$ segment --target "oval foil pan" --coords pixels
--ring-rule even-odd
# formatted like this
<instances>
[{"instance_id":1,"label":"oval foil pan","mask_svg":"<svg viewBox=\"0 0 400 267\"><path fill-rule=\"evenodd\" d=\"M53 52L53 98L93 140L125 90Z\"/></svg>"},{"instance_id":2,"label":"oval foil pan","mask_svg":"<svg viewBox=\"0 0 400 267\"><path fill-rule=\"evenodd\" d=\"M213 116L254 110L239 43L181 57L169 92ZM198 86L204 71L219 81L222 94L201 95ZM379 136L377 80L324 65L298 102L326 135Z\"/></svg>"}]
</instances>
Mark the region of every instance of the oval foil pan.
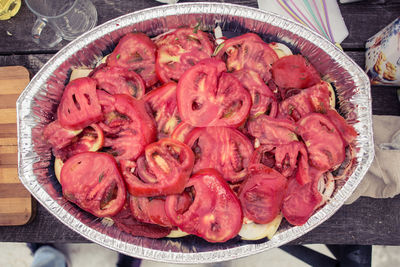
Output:
<instances>
[{"instance_id":1,"label":"oval foil pan","mask_svg":"<svg viewBox=\"0 0 400 267\"><path fill-rule=\"evenodd\" d=\"M372 161L374 153L373 147L370 85L367 77L359 66L350 59L346 54L331 43L310 29L274 14L251 8L229 4L211 3L165 5L164 6L143 10L117 18L93 29L67 45L54 56L35 76L17 101L19 160L19 176L22 182L35 198L55 216L66 225L86 238L103 246L134 257L172 263L208 263L234 259L258 253L284 244L308 232L329 218L348 198L364 176ZM81 66L94 66L97 61L110 52L125 33L136 31L143 32L153 37L169 30L182 26L193 26L200 22L202 30L212 31L217 24L229 35L238 35L249 31L257 33L267 42L279 41L288 44L295 53L300 53L307 57L317 70L332 81L336 88L338 101L337 109L357 131L356 150L357 163L347 181L337 185L333 198L313 215L304 226L294 227L284 222L278 232L271 240L265 239L254 242L242 240L238 237L222 244L212 244L193 236L176 239L152 239L132 236L121 231L114 226L104 226L101 220L80 209L63 198L61 188L55 177L53 167L54 159L48 146L42 136L43 127L54 119L59 101L72 69Z\"/></svg>"}]
</instances>

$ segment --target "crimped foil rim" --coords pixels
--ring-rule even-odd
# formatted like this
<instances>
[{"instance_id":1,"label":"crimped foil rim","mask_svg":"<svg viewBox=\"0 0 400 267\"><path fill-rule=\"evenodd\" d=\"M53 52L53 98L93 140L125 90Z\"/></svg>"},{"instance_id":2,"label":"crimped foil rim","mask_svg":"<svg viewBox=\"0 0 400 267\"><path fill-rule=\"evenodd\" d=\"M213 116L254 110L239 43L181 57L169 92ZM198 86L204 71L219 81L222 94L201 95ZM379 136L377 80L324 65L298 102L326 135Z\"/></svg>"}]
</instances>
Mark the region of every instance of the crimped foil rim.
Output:
<instances>
[{"instance_id":1,"label":"crimped foil rim","mask_svg":"<svg viewBox=\"0 0 400 267\"><path fill-rule=\"evenodd\" d=\"M23 184L39 202L63 223L86 238L101 245L128 255L145 259L169 263L210 263L236 259L255 254L282 245L295 239L308 232L326 220L338 210L355 189L366 173L373 159L372 116L371 97L369 79L360 67L342 51L321 36L302 25L287 19L279 15L253 8L231 4L213 3L185 3L180 4L157 7L142 10L116 18L97 27L68 44L45 64L28 85L17 101L18 144L19 148L18 158L19 166L18 173ZM33 170L33 163L35 163L35 152L22 153L33 146L32 135L26 132L26 129L34 126L36 122L30 113L32 109L32 100L43 87L50 76L64 61L90 43L111 32L142 21L155 19L159 17L161 11L164 16L196 13L205 14L209 13L236 16L255 20L276 26L287 25L285 30L303 36L307 35L310 42L326 51L334 61L342 62L341 66L349 72L352 77L356 77L359 92L355 97L365 102L365 112L359 120L362 125L365 136L360 136L363 145L357 153L357 158L362 159L362 163L358 165L346 183L326 205L312 216L305 225L291 228L275 235L272 239L266 242L257 244L247 244L237 247L222 250L192 253L162 251L135 245L116 239L90 228L85 225L52 199L35 177ZM355 175L356 171L359 175Z\"/></svg>"}]
</instances>

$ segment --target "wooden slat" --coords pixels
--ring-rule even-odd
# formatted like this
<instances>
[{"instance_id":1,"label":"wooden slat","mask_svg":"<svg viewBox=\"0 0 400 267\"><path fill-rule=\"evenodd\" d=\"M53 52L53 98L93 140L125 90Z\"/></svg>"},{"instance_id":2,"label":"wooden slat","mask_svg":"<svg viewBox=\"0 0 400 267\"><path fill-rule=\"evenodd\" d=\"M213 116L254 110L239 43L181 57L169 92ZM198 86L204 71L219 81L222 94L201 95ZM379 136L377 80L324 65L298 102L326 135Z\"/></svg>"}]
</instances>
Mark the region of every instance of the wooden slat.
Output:
<instances>
[{"instance_id":1,"label":"wooden slat","mask_svg":"<svg viewBox=\"0 0 400 267\"><path fill-rule=\"evenodd\" d=\"M3 214L14 214L28 212L31 205L31 197L27 197L23 198L0 198L0 215Z\"/></svg>"},{"instance_id":2,"label":"wooden slat","mask_svg":"<svg viewBox=\"0 0 400 267\"><path fill-rule=\"evenodd\" d=\"M16 106L16 102L19 96L19 94L12 94L2 95L0 94L1 101L0 102L0 109L9 108L15 108Z\"/></svg>"},{"instance_id":3,"label":"wooden slat","mask_svg":"<svg viewBox=\"0 0 400 267\"><path fill-rule=\"evenodd\" d=\"M18 213L9 213L3 216L0 212L0 226L18 226L23 225L29 222L32 217L32 209L27 209L22 212ZM31 205L30 200L30 199L24 203L27 205Z\"/></svg>"},{"instance_id":4,"label":"wooden slat","mask_svg":"<svg viewBox=\"0 0 400 267\"><path fill-rule=\"evenodd\" d=\"M16 135L12 137L4 137L0 136L0 146L16 146L18 143L18 139Z\"/></svg>"},{"instance_id":5,"label":"wooden slat","mask_svg":"<svg viewBox=\"0 0 400 267\"><path fill-rule=\"evenodd\" d=\"M379 31L398 17L400 13L400 4L398 0L384 0L375 2L382 2L379 4L364 3L367 1L359 1L358 3L350 4L344 4L340 5L341 13L349 32L349 36L342 42L341 46L345 49L365 48L365 42ZM369 0L366 2L373 2L373 1Z\"/></svg>"},{"instance_id":6,"label":"wooden slat","mask_svg":"<svg viewBox=\"0 0 400 267\"><path fill-rule=\"evenodd\" d=\"M29 73L27 69L21 66L9 66L0 68L0 95L7 95L20 94L29 83Z\"/></svg>"},{"instance_id":7,"label":"wooden slat","mask_svg":"<svg viewBox=\"0 0 400 267\"><path fill-rule=\"evenodd\" d=\"M0 154L15 154L19 151L18 150L17 146L0 146Z\"/></svg>"},{"instance_id":8,"label":"wooden slat","mask_svg":"<svg viewBox=\"0 0 400 267\"><path fill-rule=\"evenodd\" d=\"M13 153L9 154L0 154L0 164L3 165L17 165L18 163L17 155L16 153Z\"/></svg>"},{"instance_id":9,"label":"wooden slat","mask_svg":"<svg viewBox=\"0 0 400 267\"><path fill-rule=\"evenodd\" d=\"M10 87L10 82L12 82L12 80L1 80L3 84L4 85L0 86L0 95L1 97L4 95L20 94L25 88L28 85L29 81L30 80L24 81L25 80L14 82Z\"/></svg>"},{"instance_id":10,"label":"wooden slat","mask_svg":"<svg viewBox=\"0 0 400 267\"><path fill-rule=\"evenodd\" d=\"M1 109L0 116L0 121L3 123L7 124L12 123L16 123L17 114L16 113L16 109L14 108L8 108L4 109Z\"/></svg>"},{"instance_id":11,"label":"wooden slat","mask_svg":"<svg viewBox=\"0 0 400 267\"><path fill-rule=\"evenodd\" d=\"M25 67L21 66L5 66L7 67L2 67L0 70L0 80L9 81L13 81L11 82L16 83L21 82L21 77L25 78L28 77L29 79L29 73L27 69ZM6 86L1 86L0 84L0 88L3 87L8 87Z\"/></svg>"},{"instance_id":12,"label":"wooden slat","mask_svg":"<svg viewBox=\"0 0 400 267\"><path fill-rule=\"evenodd\" d=\"M2 167L1 165L0 170L0 184L14 184L19 182L20 181L18 175L18 170L16 166L14 167Z\"/></svg>"},{"instance_id":13,"label":"wooden slat","mask_svg":"<svg viewBox=\"0 0 400 267\"><path fill-rule=\"evenodd\" d=\"M18 183L10 184L1 184L0 187L0 199L5 198L25 198L30 197L30 193L26 189L19 181Z\"/></svg>"},{"instance_id":14,"label":"wooden slat","mask_svg":"<svg viewBox=\"0 0 400 267\"><path fill-rule=\"evenodd\" d=\"M15 136L17 135L17 127L15 123L4 123L0 121L0 137L4 137Z\"/></svg>"},{"instance_id":15,"label":"wooden slat","mask_svg":"<svg viewBox=\"0 0 400 267\"><path fill-rule=\"evenodd\" d=\"M28 223L32 216L32 200L30 196L26 196L19 198L0 198L0 226L10 226L15 225L13 226L22 225Z\"/></svg>"}]
</instances>

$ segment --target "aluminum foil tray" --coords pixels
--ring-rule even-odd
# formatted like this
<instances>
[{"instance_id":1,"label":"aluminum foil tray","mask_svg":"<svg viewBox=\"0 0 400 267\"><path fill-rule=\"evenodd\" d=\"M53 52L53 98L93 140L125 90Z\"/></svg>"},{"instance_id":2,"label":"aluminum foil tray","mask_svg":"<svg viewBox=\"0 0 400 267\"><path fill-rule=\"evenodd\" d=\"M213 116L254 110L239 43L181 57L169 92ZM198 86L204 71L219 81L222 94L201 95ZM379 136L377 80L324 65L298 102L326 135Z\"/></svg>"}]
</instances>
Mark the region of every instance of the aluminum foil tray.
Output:
<instances>
[{"instance_id":1,"label":"aluminum foil tray","mask_svg":"<svg viewBox=\"0 0 400 267\"><path fill-rule=\"evenodd\" d=\"M288 20L284 17L256 9L237 5L216 3L190 3L162 6L131 13L110 21L93 29L67 45L48 61L32 80L17 101L19 161L19 177L25 186L38 201L63 223L86 238L103 246L131 256L163 262L178 263L208 263L234 259L258 253L284 244L308 232L329 218L348 198L364 176L372 161L374 153L373 147L370 84L362 69L343 52L327 40L304 26ZM277 41L284 42L296 52L305 55L318 71L333 82L337 90L338 110L357 131L358 135L356 148L357 165L345 184L338 185L333 197L327 204L313 215L304 226L294 227L287 224L282 225L276 235L270 240L265 239L257 242L243 241L237 238L221 244L212 244L193 236L176 239L154 239L135 237L125 233L113 226L107 228L96 218L68 202L62 197L61 188L54 175L51 150L42 137L43 127L54 119L58 103L73 67L92 66L101 58L112 51L120 38L128 32L139 31L154 36L181 26L193 26L200 22L202 29L211 31L219 24L225 32L237 35L251 31L259 34L266 42Z\"/></svg>"}]
</instances>

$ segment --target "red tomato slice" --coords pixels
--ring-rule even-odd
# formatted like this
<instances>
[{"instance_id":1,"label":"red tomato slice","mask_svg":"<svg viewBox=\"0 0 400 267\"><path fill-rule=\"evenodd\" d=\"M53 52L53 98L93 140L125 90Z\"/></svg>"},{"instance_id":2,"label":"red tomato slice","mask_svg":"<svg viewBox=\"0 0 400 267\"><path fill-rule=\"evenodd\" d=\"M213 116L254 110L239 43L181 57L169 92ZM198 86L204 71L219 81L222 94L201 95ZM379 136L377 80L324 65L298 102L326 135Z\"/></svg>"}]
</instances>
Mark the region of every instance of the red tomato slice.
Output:
<instances>
[{"instance_id":1,"label":"red tomato slice","mask_svg":"<svg viewBox=\"0 0 400 267\"><path fill-rule=\"evenodd\" d=\"M193 201L189 208L182 213L177 212L179 195L171 195L167 197L165 207L167 215L175 225L185 232L199 236L210 242L224 242L236 236L239 232L242 226L242 221L243 217L240 203L235 194L218 172L212 169L206 169L193 175L186 186L187 190L192 194Z\"/></svg>"},{"instance_id":2,"label":"red tomato slice","mask_svg":"<svg viewBox=\"0 0 400 267\"><path fill-rule=\"evenodd\" d=\"M97 88L105 91L112 95L117 94L126 94L138 99L142 98L145 92L145 85L143 79L135 72L124 68L118 67L104 67L97 70L91 77L97 81Z\"/></svg>"},{"instance_id":3,"label":"red tomato slice","mask_svg":"<svg viewBox=\"0 0 400 267\"><path fill-rule=\"evenodd\" d=\"M107 115L107 113L109 113L115 110L114 106L115 102L115 100L114 96L102 90L97 90L97 92L96 92L103 114ZM106 120L107 120L107 118L103 118ZM101 122L100 123L101 125Z\"/></svg>"},{"instance_id":4,"label":"red tomato slice","mask_svg":"<svg viewBox=\"0 0 400 267\"><path fill-rule=\"evenodd\" d=\"M257 35L253 33L247 33L240 36L228 39L221 45L223 46L217 54L217 58L224 60L225 58L228 71L232 72L243 69L253 70L258 73L265 82L268 82L271 78L271 65L278 60L278 56L272 48L267 44Z\"/></svg>"},{"instance_id":5,"label":"red tomato slice","mask_svg":"<svg viewBox=\"0 0 400 267\"><path fill-rule=\"evenodd\" d=\"M174 227L166 214L164 206L165 206L165 198L156 198L138 197L130 196L129 200L130 206L131 211L135 218L142 222L156 224L165 227Z\"/></svg>"},{"instance_id":6,"label":"red tomato slice","mask_svg":"<svg viewBox=\"0 0 400 267\"><path fill-rule=\"evenodd\" d=\"M278 117L288 117L296 121L308 114L313 112L326 113L330 109L329 96L330 94L327 83L322 82L317 84L312 87L302 90L299 93L289 97L282 101L280 104Z\"/></svg>"},{"instance_id":7,"label":"red tomato slice","mask_svg":"<svg viewBox=\"0 0 400 267\"><path fill-rule=\"evenodd\" d=\"M92 151L93 152L100 150L103 146L104 142L104 135L102 129L96 124L92 124L84 129L79 135L75 137L73 141L67 146L61 149L53 149L53 154L57 157L64 161L73 156L74 155L84 152Z\"/></svg>"},{"instance_id":8,"label":"red tomato slice","mask_svg":"<svg viewBox=\"0 0 400 267\"><path fill-rule=\"evenodd\" d=\"M176 212L180 214L186 212L189 208L193 201L192 195L191 192L185 190L185 191L178 195L178 199L175 208Z\"/></svg>"},{"instance_id":9,"label":"red tomato slice","mask_svg":"<svg viewBox=\"0 0 400 267\"><path fill-rule=\"evenodd\" d=\"M295 177L297 181L300 185L303 185L310 182L311 181L310 174L310 168L309 163L308 154L303 145L300 149L299 152L300 155L298 161L296 176Z\"/></svg>"},{"instance_id":10,"label":"red tomato slice","mask_svg":"<svg viewBox=\"0 0 400 267\"><path fill-rule=\"evenodd\" d=\"M286 177L290 177L294 172L297 168L297 174L296 178L300 184L304 184L310 181L308 174L308 156L305 145L302 142L294 141L288 144L277 146L275 152L275 158L276 162L275 166L277 170L278 170Z\"/></svg>"},{"instance_id":11,"label":"red tomato slice","mask_svg":"<svg viewBox=\"0 0 400 267\"><path fill-rule=\"evenodd\" d=\"M149 217L148 210L144 208L146 208L147 207L142 207L139 201L139 198L131 195L129 195L129 207L134 218L141 222L146 223L154 224ZM145 197L140 197L143 198Z\"/></svg>"},{"instance_id":12,"label":"red tomato slice","mask_svg":"<svg viewBox=\"0 0 400 267\"><path fill-rule=\"evenodd\" d=\"M318 113L312 113L298 121L299 129L299 133L306 145L309 156L310 164L316 168L324 172L330 170L336 169L345 159L345 144L340 134L335 127L326 116Z\"/></svg>"},{"instance_id":13,"label":"red tomato slice","mask_svg":"<svg viewBox=\"0 0 400 267\"><path fill-rule=\"evenodd\" d=\"M247 168L253 151L253 147L250 141L241 133L236 129L224 127L209 127L205 128L197 128L188 134L185 142L194 152L196 160L192 171L196 172L205 168L212 168L218 170L226 180L232 183L236 183L242 181L247 174Z\"/></svg>"},{"instance_id":14,"label":"red tomato slice","mask_svg":"<svg viewBox=\"0 0 400 267\"><path fill-rule=\"evenodd\" d=\"M177 125L177 126L171 134L171 138L177 140L184 143L187 136L195 127L194 127L187 123L183 122Z\"/></svg>"},{"instance_id":15,"label":"red tomato slice","mask_svg":"<svg viewBox=\"0 0 400 267\"><path fill-rule=\"evenodd\" d=\"M60 180L64 197L73 202L83 209L98 217L112 216L118 213L124 205L126 198L126 191L124 183L117 166L115 159L108 154L95 152L85 152L76 155L68 159L64 164L61 171L61 176Z\"/></svg>"},{"instance_id":16,"label":"red tomato slice","mask_svg":"<svg viewBox=\"0 0 400 267\"><path fill-rule=\"evenodd\" d=\"M186 71L179 81L177 89L177 97L179 113L183 121L197 127L214 126L229 126L236 127L242 124L245 120L249 112L251 104L251 98L247 90L243 88L239 81L231 74L224 72L226 70L224 62L214 59L205 59Z\"/></svg>"},{"instance_id":17,"label":"red tomato slice","mask_svg":"<svg viewBox=\"0 0 400 267\"><path fill-rule=\"evenodd\" d=\"M271 118L265 115L261 115L254 119L250 119L248 123L248 130L251 135L258 139L261 144L274 145L278 145L287 144L293 141L297 141L298 139L296 133L295 135L296 126L294 123L288 120Z\"/></svg>"},{"instance_id":18,"label":"red tomato slice","mask_svg":"<svg viewBox=\"0 0 400 267\"><path fill-rule=\"evenodd\" d=\"M146 87L150 87L158 81L155 70L155 63L156 53L157 47L148 36L142 33L128 33L120 39L118 44L113 51L107 58L107 65L111 67L116 66L132 70L139 74L143 79L145 81Z\"/></svg>"},{"instance_id":19,"label":"red tomato slice","mask_svg":"<svg viewBox=\"0 0 400 267\"><path fill-rule=\"evenodd\" d=\"M118 161L121 160L136 160L144 151L145 147L156 139L156 134L157 132L155 123L152 117L147 113L144 101L136 99L127 95L113 95L114 100L113 103L110 101L113 111L109 113L105 114L105 120L102 125L103 129L107 134L105 140L104 147L109 147L108 151L114 155Z\"/></svg>"},{"instance_id":20,"label":"red tomato slice","mask_svg":"<svg viewBox=\"0 0 400 267\"><path fill-rule=\"evenodd\" d=\"M315 68L301 55L289 55L279 59L273 64L272 69L272 75L275 82L279 87L284 88L294 88L301 89L310 87L320 82L321 79L319 74Z\"/></svg>"},{"instance_id":21,"label":"red tomato slice","mask_svg":"<svg viewBox=\"0 0 400 267\"><path fill-rule=\"evenodd\" d=\"M167 236L170 232L172 228L168 228L153 224L144 223L139 221L133 217L130 209L128 203L126 203L123 208L119 213L112 217L111 217L117 227L121 230L134 236L140 236L152 238L161 238Z\"/></svg>"},{"instance_id":22,"label":"red tomato slice","mask_svg":"<svg viewBox=\"0 0 400 267\"><path fill-rule=\"evenodd\" d=\"M93 78L85 77L83 78L79 78L72 81L66 86L57 111L58 119L61 126L68 129L83 129L91 124L102 120L103 116L96 92L96 82Z\"/></svg>"},{"instance_id":23,"label":"red tomato slice","mask_svg":"<svg viewBox=\"0 0 400 267\"><path fill-rule=\"evenodd\" d=\"M275 146L271 145L260 145L253 153L250 160L250 164L249 165L257 164L261 164L266 166L270 168L274 167L276 162L275 159Z\"/></svg>"},{"instance_id":24,"label":"red tomato slice","mask_svg":"<svg viewBox=\"0 0 400 267\"><path fill-rule=\"evenodd\" d=\"M300 184L304 184L310 181L308 171L308 156L305 145L298 141L294 141L287 144L279 145L276 146L272 145L262 145L256 149L252 155L250 162L250 166L254 164L261 164L274 169L281 173L284 177L290 177L296 172L296 178Z\"/></svg>"},{"instance_id":25,"label":"red tomato slice","mask_svg":"<svg viewBox=\"0 0 400 267\"><path fill-rule=\"evenodd\" d=\"M244 88L248 90L251 96L252 100L252 105L250 111L250 115L254 117L258 117L257 116L267 112L271 117L275 117L277 112L277 102L275 98L274 94L264 82L258 73L251 70L247 70L243 69L243 70L236 71L232 74L240 81Z\"/></svg>"},{"instance_id":26,"label":"red tomato slice","mask_svg":"<svg viewBox=\"0 0 400 267\"><path fill-rule=\"evenodd\" d=\"M346 143L346 145L352 143L357 136L358 134L354 128L354 127L347 123L347 121L341 116L339 114L336 110L330 109L329 109L326 114L326 115L330 121L334 124L336 128L339 132Z\"/></svg>"},{"instance_id":27,"label":"red tomato slice","mask_svg":"<svg viewBox=\"0 0 400 267\"><path fill-rule=\"evenodd\" d=\"M288 180L288 186L285 195L282 208L282 212L284 216L289 223L293 225L302 225L306 223L315 210L320 204L322 200L322 196L318 190L318 183L323 173L315 168L310 168L310 180L312 181L303 185L299 184L296 179L293 178Z\"/></svg>"},{"instance_id":28,"label":"red tomato slice","mask_svg":"<svg viewBox=\"0 0 400 267\"><path fill-rule=\"evenodd\" d=\"M71 130L63 128L57 119L46 126L43 131L43 135L45 140L51 145L53 149L59 150L69 145L76 137L76 136L82 132L82 130Z\"/></svg>"},{"instance_id":29,"label":"red tomato slice","mask_svg":"<svg viewBox=\"0 0 400 267\"><path fill-rule=\"evenodd\" d=\"M185 71L203 59L210 58L213 53L215 46L212 41L212 36L199 30L191 28L180 28L171 33L165 35L155 42L158 47L156 62L156 72L160 80L165 83L171 81L178 81Z\"/></svg>"},{"instance_id":30,"label":"red tomato slice","mask_svg":"<svg viewBox=\"0 0 400 267\"><path fill-rule=\"evenodd\" d=\"M138 163L138 171L139 177L133 174L130 166L127 166L125 161L121 161L121 169L130 194L134 196L144 196L148 197L182 193L188 180L194 164L194 155L190 148L186 145L173 139L166 138L158 141L147 146L145 150L145 158L139 158Z\"/></svg>"},{"instance_id":31,"label":"red tomato slice","mask_svg":"<svg viewBox=\"0 0 400 267\"><path fill-rule=\"evenodd\" d=\"M177 105L176 94L176 83L170 82L165 84L158 88L154 89L145 95L143 99L149 106L157 124L158 134L159 139L166 137L169 137L181 120L179 116Z\"/></svg>"},{"instance_id":32,"label":"red tomato slice","mask_svg":"<svg viewBox=\"0 0 400 267\"><path fill-rule=\"evenodd\" d=\"M271 222L280 212L286 187L287 182L285 177L275 170L261 164L257 164L249 166L249 175L245 181L240 185L238 197L241 203L244 215L246 217L255 222L255 223L264 224Z\"/></svg>"}]
</instances>

